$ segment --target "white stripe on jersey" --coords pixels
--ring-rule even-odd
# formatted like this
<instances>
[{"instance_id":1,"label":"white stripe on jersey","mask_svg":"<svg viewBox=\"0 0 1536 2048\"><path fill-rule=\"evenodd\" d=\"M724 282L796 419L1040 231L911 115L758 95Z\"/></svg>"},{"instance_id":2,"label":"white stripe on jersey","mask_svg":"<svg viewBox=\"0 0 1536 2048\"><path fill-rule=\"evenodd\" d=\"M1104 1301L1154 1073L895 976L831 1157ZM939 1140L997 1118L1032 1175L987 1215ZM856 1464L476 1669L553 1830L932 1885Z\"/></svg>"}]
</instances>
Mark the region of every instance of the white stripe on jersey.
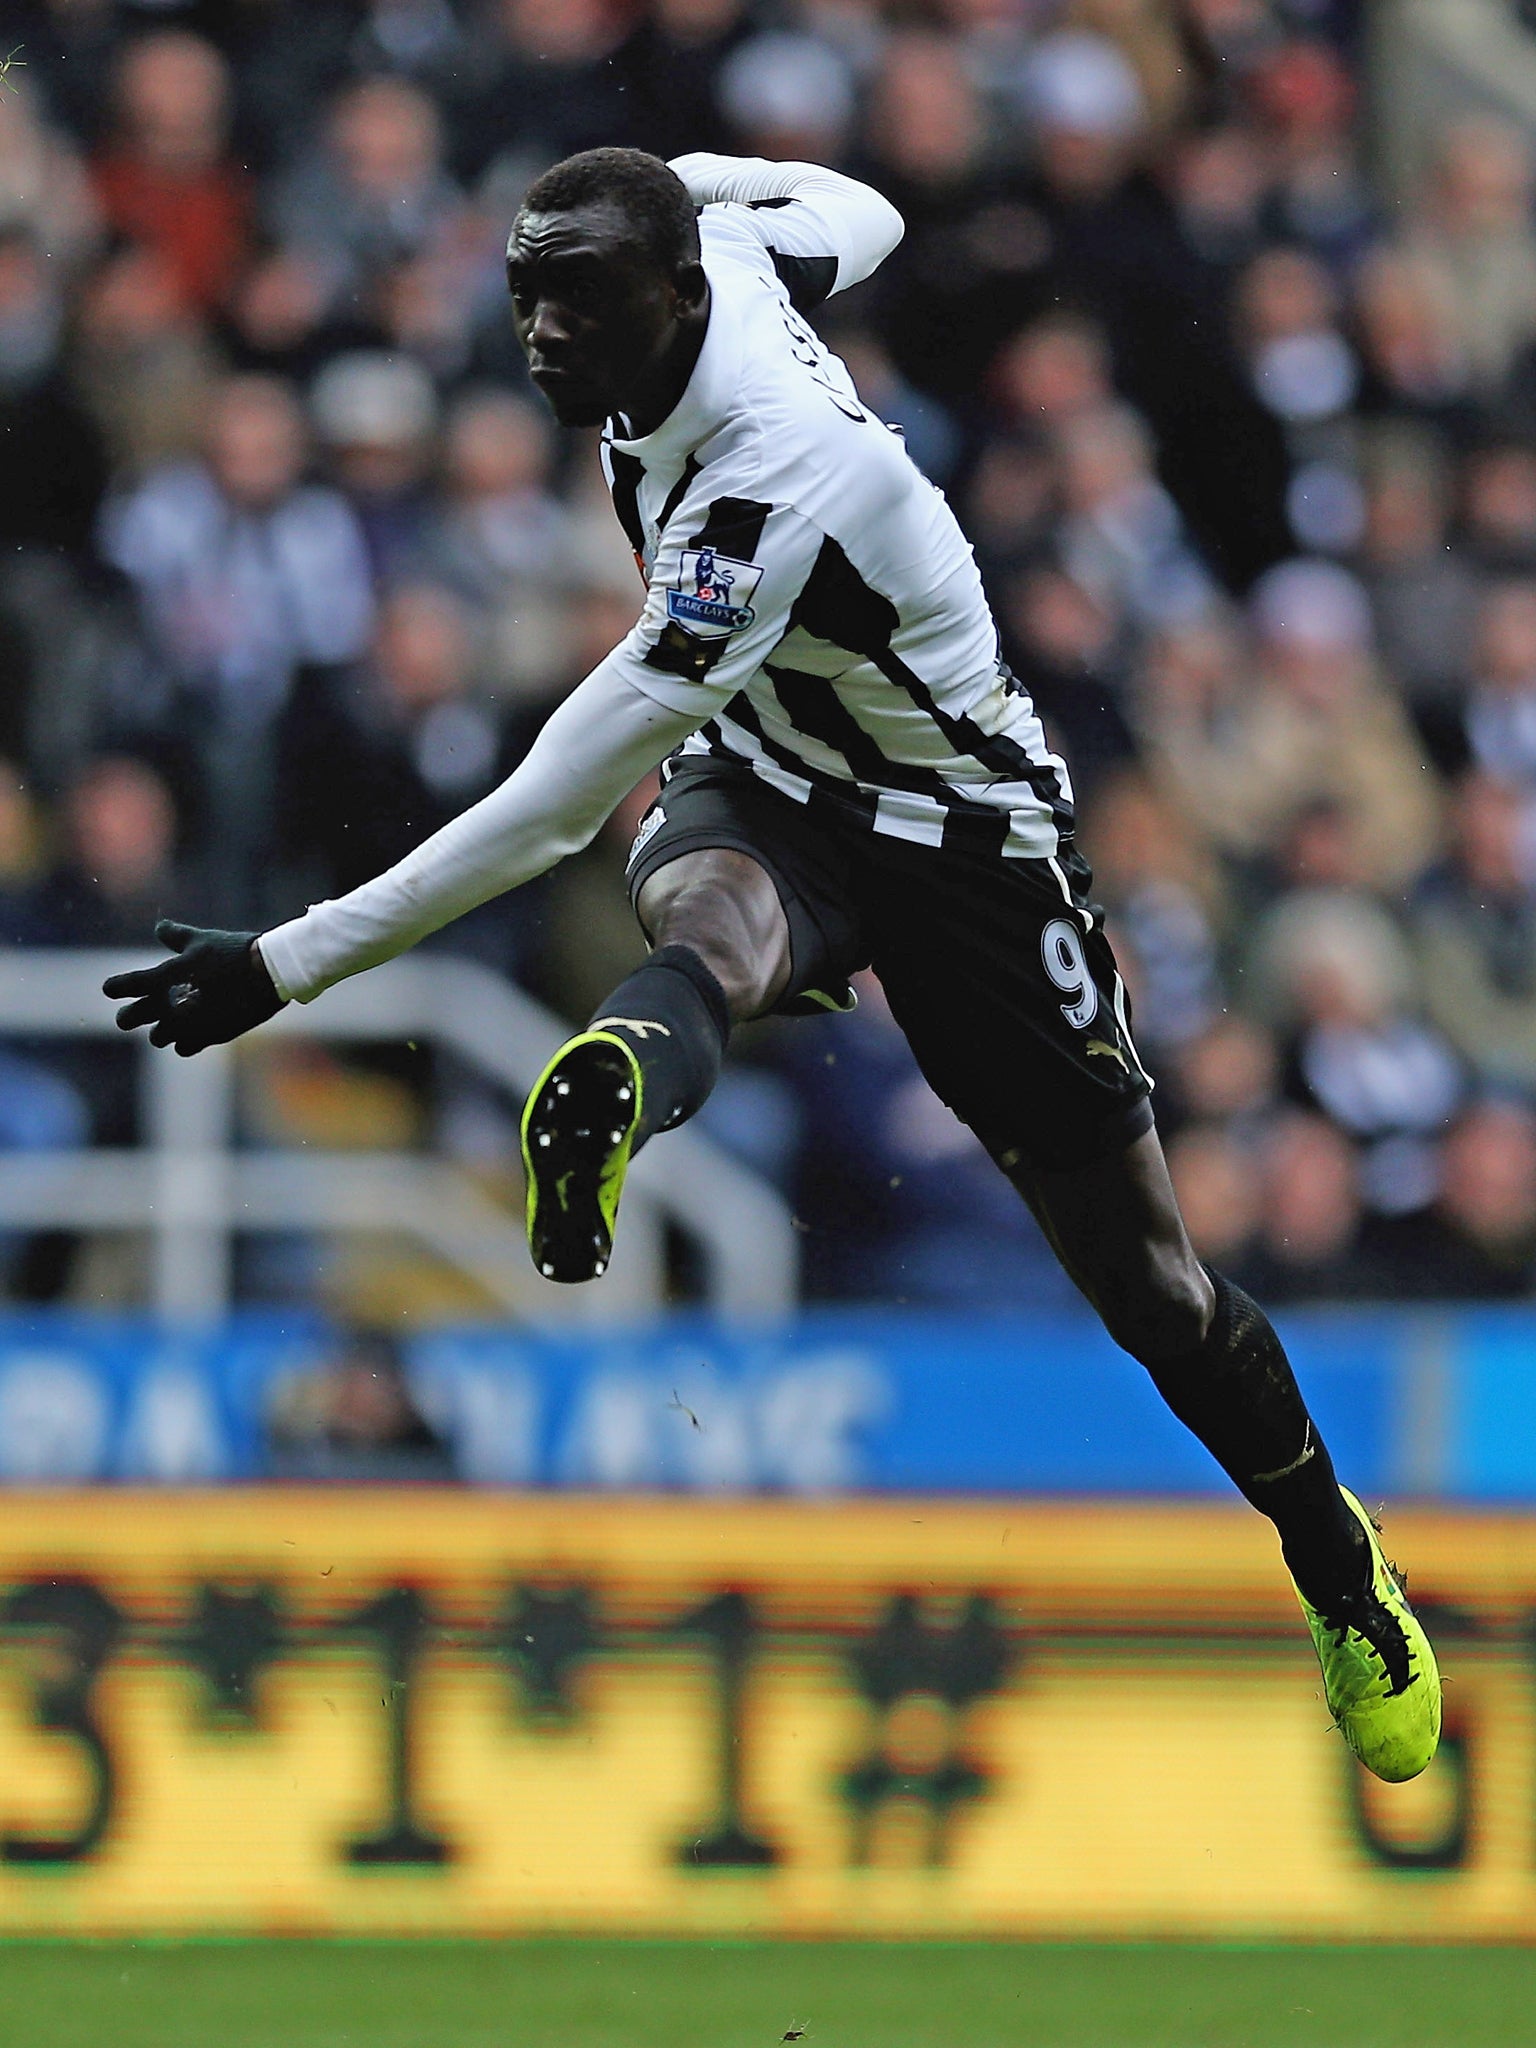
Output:
<instances>
[{"instance_id":1,"label":"white stripe on jersey","mask_svg":"<svg viewBox=\"0 0 1536 2048\"><path fill-rule=\"evenodd\" d=\"M758 205L708 204L699 223L712 304L705 342L684 399L655 433L637 440L606 434L602 454L616 509L648 576L647 609L620 651L633 684L674 711L697 710L699 727L682 752L731 757L795 800L837 803L882 833L933 846L962 821L1011 857L1052 856L1071 823L1071 790L1064 764L1051 752L1029 695L998 664L996 632L970 550L945 500L909 460L899 438L862 407L846 371L796 311L790 294L825 287L837 267L814 254L816 229L791 198Z\"/></svg>"}]
</instances>

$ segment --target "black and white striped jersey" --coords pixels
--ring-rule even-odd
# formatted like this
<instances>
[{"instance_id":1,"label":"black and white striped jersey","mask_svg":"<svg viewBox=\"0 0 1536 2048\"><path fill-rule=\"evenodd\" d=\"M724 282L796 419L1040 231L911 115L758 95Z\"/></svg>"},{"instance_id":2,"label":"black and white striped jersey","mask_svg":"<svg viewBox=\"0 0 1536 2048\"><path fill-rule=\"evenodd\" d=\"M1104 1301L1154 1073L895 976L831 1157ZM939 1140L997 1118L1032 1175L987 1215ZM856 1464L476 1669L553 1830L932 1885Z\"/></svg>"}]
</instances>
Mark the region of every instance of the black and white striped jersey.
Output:
<instances>
[{"instance_id":1,"label":"black and white striped jersey","mask_svg":"<svg viewBox=\"0 0 1536 2048\"><path fill-rule=\"evenodd\" d=\"M727 755L794 800L862 813L874 831L935 846L964 833L1013 856L1051 857L1070 828L1072 794L1064 764L1050 752L1030 697L1004 667L972 552L942 494L915 468L898 435L863 407L847 372L802 316L830 294L872 270L899 233L899 217L864 186L809 167L695 155L673 165L697 201L711 306L706 337L685 397L654 433L626 440L620 420L604 435L603 460L615 506L649 586L643 615L618 653L631 686L700 722L680 753Z\"/></svg>"},{"instance_id":2,"label":"black and white striped jersey","mask_svg":"<svg viewBox=\"0 0 1536 2048\"><path fill-rule=\"evenodd\" d=\"M647 603L635 628L552 713L526 758L506 781L377 878L262 935L259 946L281 996L301 1000L382 961L587 844L625 794L671 750L729 756L796 802L837 806L881 833L932 846L964 842L1010 856L1052 859L1071 828L1071 791L1028 697L1004 669L972 554L942 496L909 461L899 437L863 408L845 369L821 344L803 313L874 269L900 237L900 217L871 189L814 166L692 156L674 166L696 200L712 303L703 347L683 398L654 434L625 439L620 422L603 449L616 507L648 579Z\"/></svg>"}]
</instances>

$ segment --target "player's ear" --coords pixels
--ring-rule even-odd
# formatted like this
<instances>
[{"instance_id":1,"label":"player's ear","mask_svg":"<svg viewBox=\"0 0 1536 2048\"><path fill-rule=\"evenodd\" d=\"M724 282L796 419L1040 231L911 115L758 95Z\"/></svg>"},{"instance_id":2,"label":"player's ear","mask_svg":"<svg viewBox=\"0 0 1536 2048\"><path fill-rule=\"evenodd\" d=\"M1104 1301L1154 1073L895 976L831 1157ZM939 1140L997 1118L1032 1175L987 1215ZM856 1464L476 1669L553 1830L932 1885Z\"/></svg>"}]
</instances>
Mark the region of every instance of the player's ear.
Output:
<instances>
[{"instance_id":1,"label":"player's ear","mask_svg":"<svg viewBox=\"0 0 1536 2048\"><path fill-rule=\"evenodd\" d=\"M679 315L685 317L701 312L707 300L708 286L706 275L701 262L693 258L681 264L673 275L672 286L676 308Z\"/></svg>"}]
</instances>

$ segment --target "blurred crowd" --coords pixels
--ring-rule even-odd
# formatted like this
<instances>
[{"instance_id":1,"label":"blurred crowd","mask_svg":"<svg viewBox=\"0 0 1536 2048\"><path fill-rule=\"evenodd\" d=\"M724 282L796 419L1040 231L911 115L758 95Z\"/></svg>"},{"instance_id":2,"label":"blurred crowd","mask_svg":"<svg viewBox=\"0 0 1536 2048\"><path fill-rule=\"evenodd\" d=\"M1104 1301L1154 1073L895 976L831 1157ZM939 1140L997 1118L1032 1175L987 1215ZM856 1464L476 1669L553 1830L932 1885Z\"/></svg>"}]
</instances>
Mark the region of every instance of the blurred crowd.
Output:
<instances>
[{"instance_id":1,"label":"blurred crowd","mask_svg":"<svg viewBox=\"0 0 1536 2048\"><path fill-rule=\"evenodd\" d=\"M903 211L907 237L876 278L825 309L824 332L954 505L974 543L1013 663L1074 767L1084 840L1124 963L1176 1182L1200 1248L1269 1299L1528 1295L1536 1280L1536 165L1533 137L1484 113L1445 123L1417 190L1389 195L1371 170L1359 8L1342 0L8 0L0 97L0 933L13 945L144 945L158 913L253 929L372 875L511 769L546 713L631 624L641 595L586 436L557 437L526 381L504 307L503 241L530 176L565 153L603 142L818 159L870 180ZM818 1293L993 1305L1063 1288L1022 1208L922 1084L872 985L859 1017L747 1034L708 1127L793 1192ZM638 951L619 882L639 794L590 854L440 938L580 1015ZM133 1130L132 1086L98 1046L67 1061L0 1046L0 1147L119 1142ZM57 1291L69 1264L31 1249L10 1285Z\"/></svg>"}]
</instances>

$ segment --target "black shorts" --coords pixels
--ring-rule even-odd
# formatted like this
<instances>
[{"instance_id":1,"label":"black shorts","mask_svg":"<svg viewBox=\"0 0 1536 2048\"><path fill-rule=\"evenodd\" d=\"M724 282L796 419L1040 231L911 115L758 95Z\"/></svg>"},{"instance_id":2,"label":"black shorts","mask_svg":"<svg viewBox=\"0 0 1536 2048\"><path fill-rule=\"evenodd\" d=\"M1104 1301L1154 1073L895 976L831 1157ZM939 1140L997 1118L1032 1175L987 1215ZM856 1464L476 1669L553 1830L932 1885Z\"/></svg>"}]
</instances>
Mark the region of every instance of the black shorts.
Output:
<instances>
[{"instance_id":1,"label":"black shorts","mask_svg":"<svg viewBox=\"0 0 1536 2048\"><path fill-rule=\"evenodd\" d=\"M1130 1039L1128 1002L1098 910L1087 901L1091 872L1076 851L1065 849L1053 860L1005 857L993 850L923 846L872 831L868 822L827 803L801 805L730 761L687 756L676 764L636 837L628 868L632 901L650 875L687 852L732 848L754 858L773 879L789 924L792 978L776 1008L804 1009L811 990L830 1008L856 970L871 965L928 1082L1006 1169L1022 1164L1055 1170L1090 1163L1124 1147L1151 1127L1150 1084Z\"/></svg>"}]
</instances>

